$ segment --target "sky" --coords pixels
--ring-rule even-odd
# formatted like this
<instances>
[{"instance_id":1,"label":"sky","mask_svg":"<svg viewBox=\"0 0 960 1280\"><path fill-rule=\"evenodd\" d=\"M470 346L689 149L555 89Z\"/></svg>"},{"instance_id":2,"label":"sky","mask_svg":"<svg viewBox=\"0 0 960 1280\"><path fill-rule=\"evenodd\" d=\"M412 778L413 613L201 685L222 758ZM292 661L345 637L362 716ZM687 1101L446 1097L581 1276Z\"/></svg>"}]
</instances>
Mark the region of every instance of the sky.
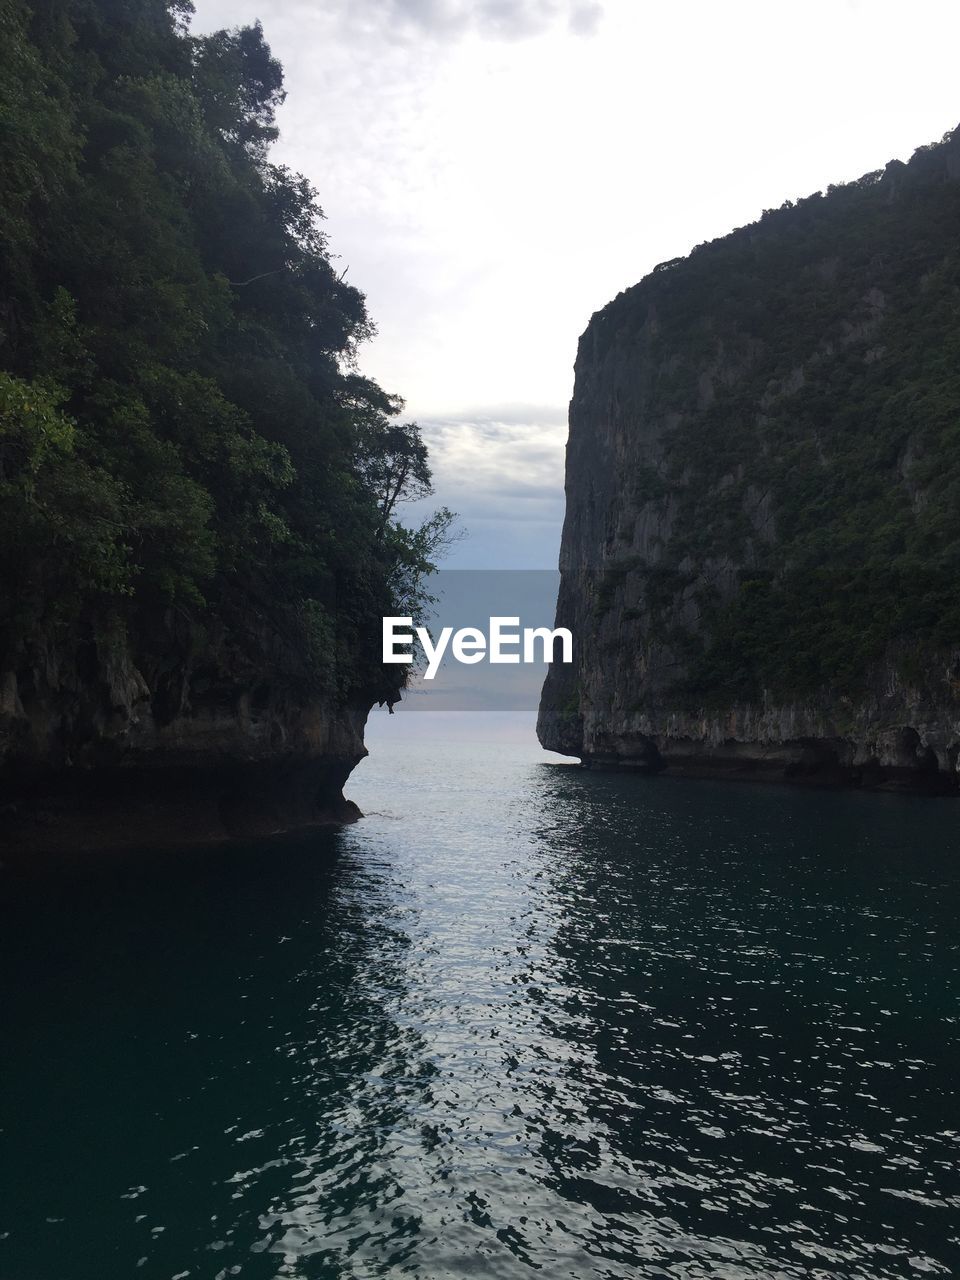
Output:
<instances>
[{"instance_id":1,"label":"sky","mask_svg":"<svg viewBox=\"0 0 960 1280\"><path fill-rule=\"evenodd\" d=\"M282 133L273 158L305 174L318 190L332 252L349 280L364 292L379 334L361 352L361 368L407 401L405 417L418 420L431 447L438 503L458 511L466 535L451 549L449 568L555 568L563 513L563 452L577 341L593 313L659 263L757 218L762 211L903 158L960 123L955 51L960 47L960 6L953 0L733 0L729 2L618 0L197 0L195 32L261 20L268 42L285 67L288 97L277 119Z\"/></svg>"}]
</instances>

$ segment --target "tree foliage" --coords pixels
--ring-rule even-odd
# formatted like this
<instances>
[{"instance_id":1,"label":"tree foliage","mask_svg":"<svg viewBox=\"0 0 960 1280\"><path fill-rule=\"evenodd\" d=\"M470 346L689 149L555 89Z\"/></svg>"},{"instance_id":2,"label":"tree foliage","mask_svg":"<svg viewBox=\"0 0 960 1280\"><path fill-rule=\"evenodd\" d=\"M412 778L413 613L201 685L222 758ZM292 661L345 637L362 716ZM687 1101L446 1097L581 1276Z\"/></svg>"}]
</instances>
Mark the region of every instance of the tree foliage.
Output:
<instances>
[{"instance_id":1,"label":"tree foliage","mask_svg":"<svg viewBox=\"0 0 960 1280\"><path fill-rule=\"evenodd\" d=\"M284 82L259 25L197 38L189 33L184 0L0 0L0 669L15 664L29 648L64 640L99 643L122 634L145 665L208 664L210 680L287 680L292 688L379 692L384 677L374 649L379 614L393 612L398 593L416 606L432 557L450 524L448 512L418 532L397 524L398 503L430 492L430 473L418 429L396 421L403 404L356 371L356 348L373 332L362 294L334 270L315 193L307 180L268 159Z\"/></svg>"}]
</instances>

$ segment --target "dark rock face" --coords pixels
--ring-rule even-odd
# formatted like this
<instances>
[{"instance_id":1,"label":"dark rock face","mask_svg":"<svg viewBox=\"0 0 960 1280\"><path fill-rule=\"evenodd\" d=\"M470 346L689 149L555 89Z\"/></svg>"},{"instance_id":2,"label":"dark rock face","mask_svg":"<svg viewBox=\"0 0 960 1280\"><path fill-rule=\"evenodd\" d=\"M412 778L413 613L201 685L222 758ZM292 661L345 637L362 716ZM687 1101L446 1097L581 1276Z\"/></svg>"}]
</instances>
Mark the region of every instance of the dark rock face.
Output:
<instances>
[{"instance_id":1,"label":"dark rock face","mask_svg":"<svg viewBox=\"0 0 960 1280\"><path fill-rule=\"evenodd\" d=\"M953 622L960 576L952 569L960 495L960 457L934 419L960 420L960 383L946 372L960 346L960 240L960 130L910 161L765 216L761 222L662 267L594 316L580 341L570 416L557 623L575 634L575 664L551 667L542 695L537 734L545 747L596 765L941 792L956 790L960 735L960 627Z\"/></svg>"},{"instance_id":2,"label":"dark rock face","mask_svg":"<svg viewBox=\"0 0 960 1280\"><path fill-rule=\"evenodd\" d=\"M367 754L362 733L372 699L356 697L343 706L317 697L306 703L224 684L216 689L194 687L185 672L174 708L162 704L126 651L81 670L77 663L56 660L7 673L0 680L0 849L37 850L190 843L265 835L324 822L351 822L361 815L355 805L343 798L342 788L355 765Z\"/></svg>"}]
</instances>

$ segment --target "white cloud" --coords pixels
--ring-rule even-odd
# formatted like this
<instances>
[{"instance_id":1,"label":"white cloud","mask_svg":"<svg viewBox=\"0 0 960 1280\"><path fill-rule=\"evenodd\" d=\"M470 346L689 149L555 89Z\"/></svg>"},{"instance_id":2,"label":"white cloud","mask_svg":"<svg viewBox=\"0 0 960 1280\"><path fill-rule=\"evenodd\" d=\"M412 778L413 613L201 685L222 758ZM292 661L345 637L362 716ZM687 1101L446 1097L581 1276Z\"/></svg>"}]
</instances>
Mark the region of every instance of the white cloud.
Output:
<instances>
[{"instance_id":1,"label":"white cloud","mask_svg":"<svg viewBox=\"0 0 960 1280\"><path fill-rule=\"evenodd\" d=\"M517 407L443 420L420 420L424 436L429 444L437 497L410 510L411 519L421 518L439 501L456 511L469 537L454 547L444 567L489 569L504 566L544 569L555 567L563 509L563 448L567 430L557 410L538 412Z\"/></svg>"},{"instance_id":2,"label":"white cloud","mask_svg":"<svg viewBox=\"0 0 960 1280\"><path fill-rule=\"evenodd\" d=\"M361 24L368 30L389 26L395 33L414 38L426 35L444 39L456 39L470 31L477 31L487 36L506 39L521 39L536 35L557 24L565 25L577 35L592 35L597 29L602 13L602 5L584 0L435 0L367 0L359 4L354 0L343 0L332 7L348 20Z\"/></svg>"}]
</instances>

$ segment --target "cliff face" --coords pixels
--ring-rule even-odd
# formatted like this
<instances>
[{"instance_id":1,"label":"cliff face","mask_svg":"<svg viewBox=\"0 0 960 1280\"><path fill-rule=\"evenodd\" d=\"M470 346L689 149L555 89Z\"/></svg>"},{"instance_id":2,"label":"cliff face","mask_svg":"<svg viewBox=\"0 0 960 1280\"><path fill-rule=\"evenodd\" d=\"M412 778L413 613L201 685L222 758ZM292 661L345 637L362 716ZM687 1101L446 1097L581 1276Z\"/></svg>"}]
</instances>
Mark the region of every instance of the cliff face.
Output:
<instances>
[{"instance_id":1,"label":"cliff face","mask_svg":"<svg viewBox=\"0 0 960 1280\"><path fill-rule=\"evenodd\" d=\"M416 424L396 422L403 402L357 370L357 349L373 332L363 296L331 257L316 193L305 178L270 160L284 78L259 24L199 36L186 30L187 6L162 0L64 0L52 21L26 4L0 8L0 214L0 839L4 848L136 844L255 834L356 814L341 796L341 784L364 751L361 728L372 702L397 698L403 677L384 673L379 650L380 617L417 608L426 560L442 540L449 513L439 512L417 531L398 528L396 504L431 491L427 453Z\"/></svg>"},{"instance_id":2,"label":"cliff face","mask_svg":"<svg viewBox=\"0 0 960 1280\"><path fill-rule=\"evenodd\" d=\"M360 812L341 792L352 769L366 755L362 731L374 696L356 693L348 699L279 693L280 686L213 676L208 668L186 665L166 673L138 667L127 650L99 653L94 649L81 654L50 651L0 676L0 849L21 851L187 843L265 835L318 823L353 821Z\"/></svg>"},{"instance_id":3,"label":"cliff face","mask_svg":"<svg viewBox=\"0 0 960 1280\"><path fill-rule=\"evenodd\" d=\"M662 266L595 316L580 341L571 409L557 624L571 627L577 643L575 667L552 667L544 688L538 730L543 746L596 763L703 771L768 772L774 776L955 789L960 741L960 245L960 131L903 163L765 215L760 222Z\"/></svg>"}]
</instances>

